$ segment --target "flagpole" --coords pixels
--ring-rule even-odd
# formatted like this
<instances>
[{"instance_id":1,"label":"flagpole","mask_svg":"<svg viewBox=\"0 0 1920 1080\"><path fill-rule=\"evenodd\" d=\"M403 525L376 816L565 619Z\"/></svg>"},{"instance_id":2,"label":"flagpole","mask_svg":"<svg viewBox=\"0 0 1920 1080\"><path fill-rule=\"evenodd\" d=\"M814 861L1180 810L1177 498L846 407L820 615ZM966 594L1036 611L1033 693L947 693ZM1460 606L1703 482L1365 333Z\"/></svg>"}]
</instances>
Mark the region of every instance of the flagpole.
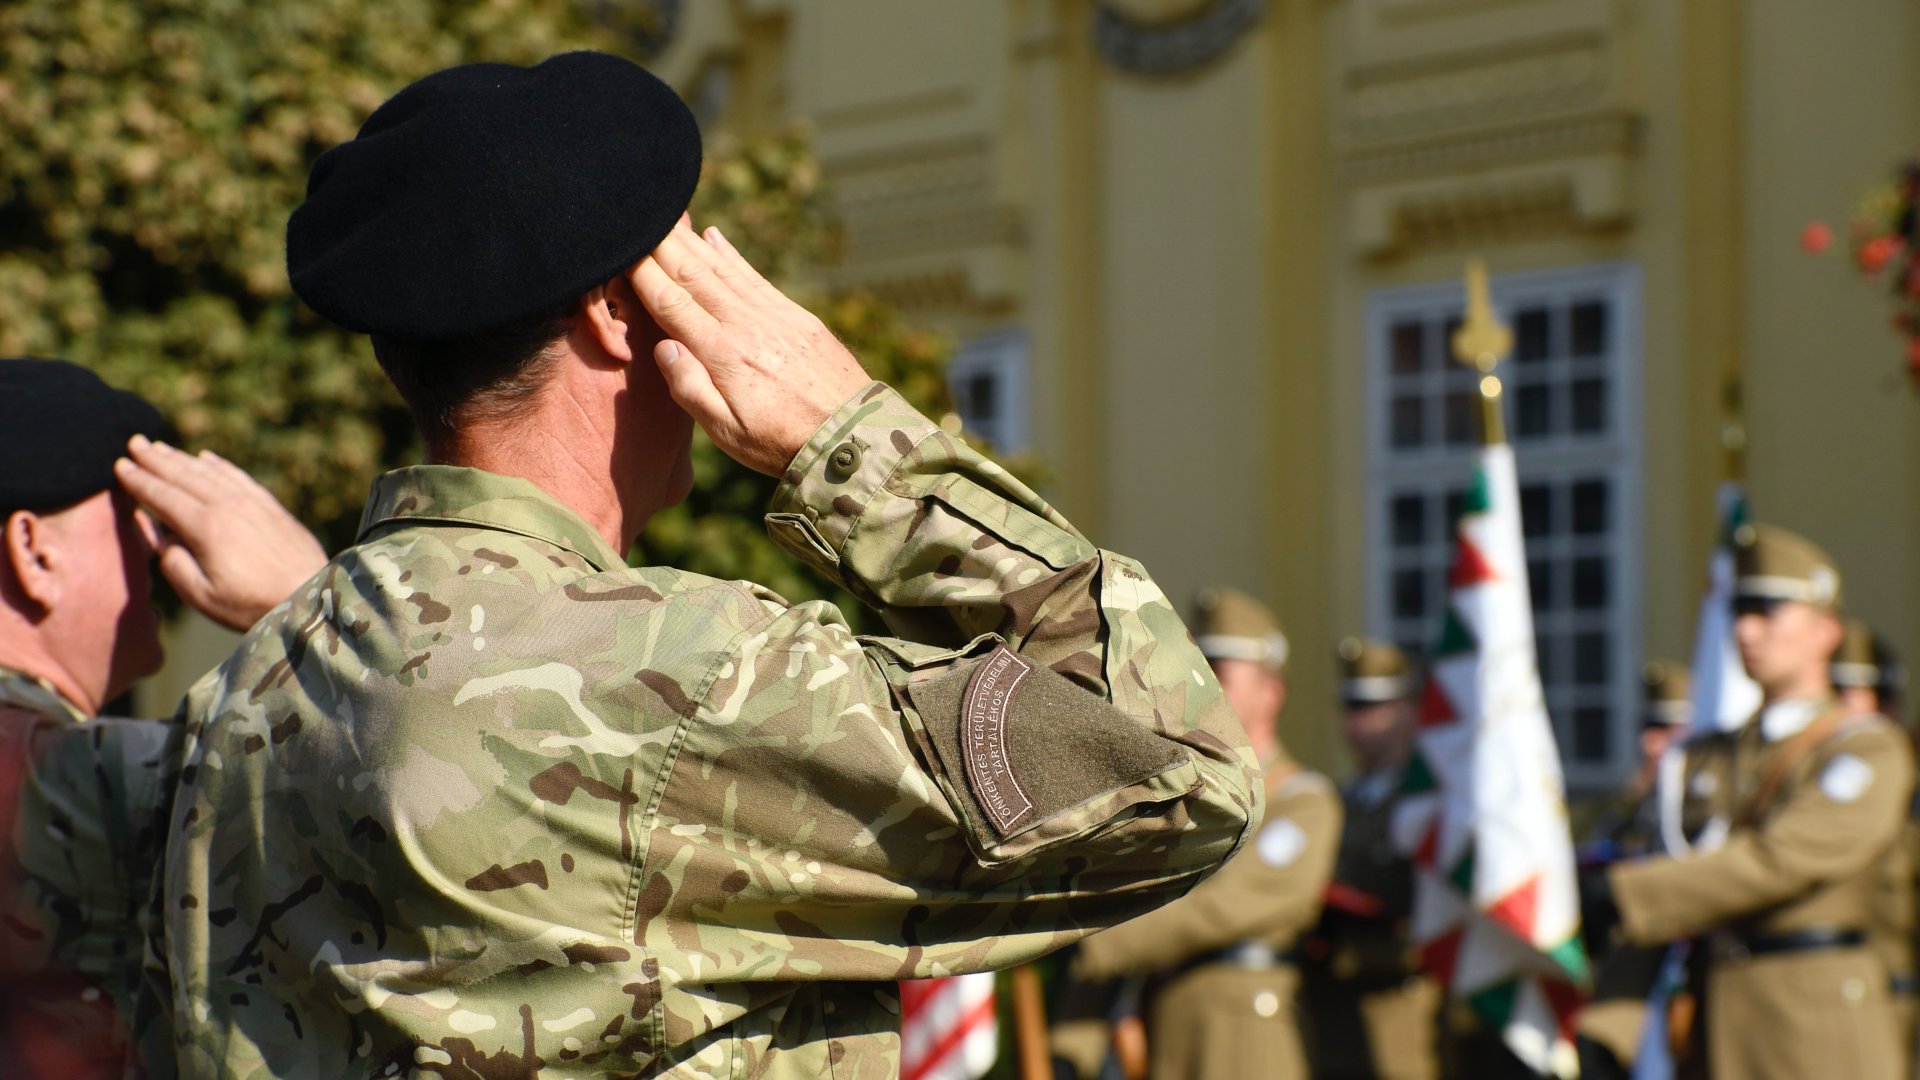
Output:
<instances>
[{"instance_id":1,"label":"flagpole","mask_svg":"<svg viewBox=\"0 0 1920 1080\"><path fill-rule=\"evenodd\" d=\"M1503 384L1494 373L1501 360L1510 352L1513 342L1511 330L1499 321L1493 310L1484 262L1476 258L1469 261L1466 268L1467 311L1465 319L1452 335L1451 348L1455 360L1479 372L1478 390L1482 406L1481 436L1484 446L1498 446L1507 442L1502 402Z\"/></svg>"},{"instance_id":2,"label":"flagpole","mask_svg":"<svg viewBox=\"0 0 1920 1080\"><path fill-rule=\"evenodd\" d=\"M1748 435L1744 414L1744 398L1743 381L1736 363L1729 373L1723 386L1722 402L1721 439L1723 454L1723 482L1743 484L1745 480Z\"/></svg>"},{"instance_id":3,"label":"flagpole","mask_svg":"<svg viewBox=\"0 0 1920 1080\"><path fill-rule=\"evenodd\" d=\"M1019 1080L1051 1080L1052 1068L1047 1042L1047 1030L1043 993L1038 972L1032 963L1018 965L1009 973Z\"/></svg>"}]
</instances>

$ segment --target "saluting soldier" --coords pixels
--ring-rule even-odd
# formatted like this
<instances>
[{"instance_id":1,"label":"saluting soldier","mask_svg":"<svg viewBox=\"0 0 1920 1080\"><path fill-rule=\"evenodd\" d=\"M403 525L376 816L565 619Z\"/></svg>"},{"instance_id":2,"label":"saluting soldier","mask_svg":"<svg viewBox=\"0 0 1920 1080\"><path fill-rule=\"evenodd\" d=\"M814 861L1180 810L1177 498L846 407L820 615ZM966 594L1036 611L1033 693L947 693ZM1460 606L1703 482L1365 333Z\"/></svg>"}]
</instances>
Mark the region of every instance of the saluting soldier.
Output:
<instances>
[{"instance_id":1,"label":"saluting soldier","mask_svg":"<svg viewBox=\"0 0 1920 1080\"><path fill-rule=\"evenodd\" d=\"M1605 864L1620 859L1656 854L1661 850L1657 773L1662 758L1677 739L1685 739L1692 722L1691 682L1686 665L1657 659L1644 666L1640 737L1641 763L1620 793L1603 811L1581 853L1583 863ZM1602 910L1585 927L1596 968L1593 996L1578 1018L1582 1076L1589 1080L1626 1076L1635 1062L1646 1014L1645 1005L1665 960L1666 947L1610 942L1613 926L1599 922L1611 913Z\"/></svg>"},{"instance_id":2,"label":"saluting soldier","mask_svg":"<svg viewBox=\"0 0 1920 1080\"><path fill-rule=\"evenodd\" d=\"M1195 621L1198 642L1263 763L1268 808L1254 840L1216 876L1177 902L1085 940L1075 960L1074 976L1093 982L1132 976L1150 977L1145 1003L1149 1074L1154 1080L1223 1080L1256 1076L1286 1078L1307 1076L1296 1008L1295 942L1317 920L1337 852L1341 813L1337 791L1325 777L1300 767L1287 753L1277 729L1286 696L1285 667L1290 647L1273 615L1255 600L1227 588L1202 592Z\"/></svg>"},{"instance_id":3,"label":"saluting soldier","mask_svg":"<svg viewBox=\"0 0 1920 1080\"><path fill-rule=\"evenodd\" d=\"M248 625L325 560L316 541L261 488L218 457L183 454L159 442L163 418L150 404L72 363L20 357L0 361L0 724L0 1075L11 1079L120 1077L125 1064L132 1002L144 942L137 923L153 883L167 725L100 715L103 708L161 663L161 643L151 595L150 566L154 558L187 603L231 627Z\"/></svg>"},{"instance_id":4,"label":"saluting soldier","mask_svg":"<svg viewBox=\"0 0 1920 1080\"><path fill-rule=\"evenodd\" d=\"M900 1064L895 980L998 969L1028 960L1185 893L1241 845L1262 807L1257 761L1181 618L1138 562L1098 549L1031 491L868 376L821 322L769 285L716 230L698 234L683 217L700 171L700 133L674 91L629 60L578 51L530 67L472 64L426 76L379 107L351 140L321 155L287 230L291 287L322 317L364 333L423 431L428 462L377 479L356 541L253 629L230 659L188 694L154 953L179 1072L193 1076L893 1076ZM856 637L835 607L624 559L649 517L688 496L695 421L724 453L780 482L765 523L783 547L878 608L898 637Z\"/></svg>"},{"instance_id":5,"label":"saluting soldier","mask_svg":"<svg viewBox=\"0 0 1920 1080\"><path fill-rule=\"evenodd\" d=\"M1333 877L1320 923L1303 945L1303 1009L1314 1076L1347 1080L1377 1077L1393 1080L1422 1080L1438 1075L1439 987L1420 971L1408 937L1414 885L1412 863L1392 842L1391 826L1414 739L1412 670L1403 651L1390 643L1349 637L1338 648L1344 736L1355 763L1355 774L1341 789L1345 820Z\"/></svg>"},{"instance_id":6,"label":"saluting soldier","mask_svg":"<svg viewBox=\"0 0 1920 1080\"><path fill-rule=\"evenodd\" d=\"M1896 842L1907 814L1913 779L1912 754L1905 735L1882 717L1851 713L1834 698L1827 663L1843 637L1841 578L1831 559L1810 541L1774 527L1746 526L1737 537L1734 631L1743 664L1763 693L1761 711L1734 737L1726 839L1715 850L1625 862L1588 884L1609 890L1627 941L1651 945L1694 934L1704 955L1705 1064L1712 1076L1725 1078L1896 1077L1901 1064L1885 969L1865 940L1879 862Z\"/></svg>"},{"instance_id":7,"label":"saluting soldier","mask_svg":"<svg viewBox=\"0 0 1920 1080\"><path fill-rule=\"evenodd\" d=\"M1916 875L1920 873L1920 828L1911 807L1899 841L1880 862L1868 929L1870 942L1887 967L1901 1050L1910 1060L1905 1072L1912 1073L1916 1042L1916 994L1920 989L1920 979L1916 978L1916 933L1920 931ZM1856 714L1883 716L1904 727L1902 694L1905 682L1905 670L1888 642L1861 620L1848 619L1846 637L1831 661L1832 679L1842 701Z\"/></svg>"}]
</instances>

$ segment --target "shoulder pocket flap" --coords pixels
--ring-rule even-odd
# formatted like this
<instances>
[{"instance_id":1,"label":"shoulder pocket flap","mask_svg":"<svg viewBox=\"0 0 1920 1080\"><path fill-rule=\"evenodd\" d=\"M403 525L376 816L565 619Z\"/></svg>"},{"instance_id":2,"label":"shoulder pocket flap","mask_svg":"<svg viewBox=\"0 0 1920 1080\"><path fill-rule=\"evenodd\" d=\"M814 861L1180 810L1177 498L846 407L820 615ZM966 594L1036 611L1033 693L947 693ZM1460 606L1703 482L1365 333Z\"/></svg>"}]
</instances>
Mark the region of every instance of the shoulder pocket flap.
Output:
<instances>
[{"instance_id":1,"label":"shoulder pocket flap","mask_svg":"<svg viewBox=\"0 0 1920 1080\"><path fill-rule=\"evenodd\" d=\"M910 683L907 690L944 774L944 780L982 853L1006 857L1031 852L1009 850L1006 843L1069 811L1096 803L1116 812L1133 803L1165 798L1164 791L1141 792L1141 799L1104 799L1190 762L1179 745L1160 738L1125 713L1062 676L1001 645L977 661L965 663L932 678ZM1057 836L1049 829L1049 839L1063 839L1106 823L1104 816Z\"/></svg>"}]
</instances>

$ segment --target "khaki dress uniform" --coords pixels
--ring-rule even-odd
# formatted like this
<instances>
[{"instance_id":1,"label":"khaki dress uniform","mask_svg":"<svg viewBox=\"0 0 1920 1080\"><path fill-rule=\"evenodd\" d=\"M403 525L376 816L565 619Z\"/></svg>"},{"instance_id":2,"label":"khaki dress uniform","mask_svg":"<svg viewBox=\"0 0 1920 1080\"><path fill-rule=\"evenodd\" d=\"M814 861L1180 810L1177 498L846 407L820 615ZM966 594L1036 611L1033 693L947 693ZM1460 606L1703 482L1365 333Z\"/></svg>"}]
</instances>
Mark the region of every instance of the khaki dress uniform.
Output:
<instances>
[{"instance_id":1,"label":"khaki dress uniform","mask_svg":"<svg viewBox=\"0 0 1920 1080\"><path fill-rule=\"evenodd\" d=\"M1785 701L1771 704L1732 738L1726 841L1714 850L1617 865L1608 876L1626 940L1649 945L1695 935L1702 957L1704 1040L1708 1072L1715 1077L1763 1080L1805 1077L1894 1078L1901 1068L1885 968L1864 939L1879 863L1896 841L1906 814L1913 778L1912 754L1904 734L1881 717L1849 716L1833 701ZM1839 597L1839 578L1825 554L1798 537L1761 527L1743 538L1737 595L1834 607Z\"/></svg>"},{"instance_id":2,"label":"khaki dress uniform","mask_svg":"<svg viewBox=\"0 0 1920 1080\"><path fill-rule=\"evenodd\" d=\"M1399 800L1400 770L1391 768L1351 780L1341 788L1345 822L1328 902L1320 923L1303 946L1301 1006L1314 1076L1328 1079L1374 1077L1396 1080L1427 1080L1440 1074L1437 1041L1441 994L1437 984L1420 972L1408 935L1413 889L1412 863L1392 842L1391 825ZM1400 649L1383 642L1348 638L1340 647L1342 697L1347 705L1385 704L1411 695L1408 665Z\"/></svg>"},{"instance_id":3,"label":"khaki dress uniform","mask_svg":"<svg viewBox=\"0 0 1920 1080\"><path fill-rule=\"evenodd\" d=\"M1291 953L1297 938L1318 919L1340 836L1341 805L1332 782L1283 758L1267 770L1267 812L1255 840L1216 875L1182 900L1087 939L1081 946L1075 974L1089 981L1152 973L1147 1009L1149 1076L1157 1080L1206 1080L1254 1077L1304 1077L1308 1075L1296 1009L1299 976Z\"/></svg>"},{"instance_id":4,"label":"khaki dress uniform","mask_svg":"<svg viewBox=\"0 0 1920 1080\"><path fill-rule=\"evenodd\" d=\"M1916 992L1920 990L1920 976L1916 976L1916 934L1920 932L1916 896L1920 873L1920 829L1911 807L1898 843L1880 862L1867 930L1870 945L1887 967L1900 1049L1908 1059L1902 1075L1915 1074L1917 1016ZM1847 636L1829 668L1836 688L1862 690L1874 696L1874 711L1893 716L1904 684L1904 669L1886 642L1859 619L1849 619Z\"/></svg>"},{"instance_id":5,"label":"khaki dress uniform","mask_svg":"<svg viewBox=\"0 0 1920 1080\"><path fill-rule=\"evenodd\" d=\"M1280 748L1264 770L1266 811L1253 840L1216 875L1179 901L1085 940L1076 959L1073 976L1088 983L1144 976L1148 1075L1155 1080L1207 1080L1250 1077L1304 1077L1308 1074L1296 1012L1298 978L1293 950L1299 936L1318 920L1337 849L1342 817L1338 793L1328 779L1299 767ZM1210 662L1253 661L1280 675L1290 650L1273 614L1251 598L1224 588L1201 593L1194 622L1197 643ZM1251 730L1276 721L1272 715L1241 717Z\"/></svg>"}]
</instances>

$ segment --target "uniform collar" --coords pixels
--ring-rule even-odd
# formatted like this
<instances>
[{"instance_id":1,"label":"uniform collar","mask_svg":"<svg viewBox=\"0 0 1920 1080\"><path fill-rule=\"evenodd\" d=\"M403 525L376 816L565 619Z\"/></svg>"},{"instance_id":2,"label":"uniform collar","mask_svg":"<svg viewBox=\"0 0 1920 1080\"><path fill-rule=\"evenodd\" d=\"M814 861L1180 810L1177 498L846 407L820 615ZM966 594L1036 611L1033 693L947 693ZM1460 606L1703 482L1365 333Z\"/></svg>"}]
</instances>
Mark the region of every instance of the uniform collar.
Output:
<instances>
[{"instance_id":1,"label":"uniform collar","mask_svg":"<svg viewBox=\"0 0 1920 1080\"><path fill-rule=\"evenodd\" d=\"M1791 737L1807 727L1820 713L1827 702L1814 699L1799 699L1776 702L1763 708L1759 715L1760 733L1767 742L1777 742Z\"/></svg>"},{"instance_id":2,"label":"uniform collar","mask_svg":"<svg viewBox=\"0 0 1920 1080\"><path fill-rule=\"evenodd\" d=\"M85 722L90 718L85 711L68 700L44 679L5 667L0 667L0 707L11 706L44 716L70 719L75 722Z\"/></svg>"},{"instance_id":3,"label":"uniform collar","mask_svg":"<svg viewBox=\"0 0 1920 1080\"><path fill-rule=\"evenodd\" d=\"M358 540L365 541L379 528L416 523L458 524L504 531L541 540L573 552L602 572L626 565L623 556L583 519L530 481L477 469L443 465L421 465L392 470L375 481L361 520Z\"/></svg>"},{"instance_id":4,"label":"uniform collar","mask_svg":"<svg viewBox=\"0 0 1920 1080\"><path fill-rule=\"evenodd\" d=\"M1398 790L1402 779L1400 770L1389 768L1362 774L1350 782L1349 789L1354 799L1366 808L1372 808L1383 802Z\"/></svg>"}]
</instances>

